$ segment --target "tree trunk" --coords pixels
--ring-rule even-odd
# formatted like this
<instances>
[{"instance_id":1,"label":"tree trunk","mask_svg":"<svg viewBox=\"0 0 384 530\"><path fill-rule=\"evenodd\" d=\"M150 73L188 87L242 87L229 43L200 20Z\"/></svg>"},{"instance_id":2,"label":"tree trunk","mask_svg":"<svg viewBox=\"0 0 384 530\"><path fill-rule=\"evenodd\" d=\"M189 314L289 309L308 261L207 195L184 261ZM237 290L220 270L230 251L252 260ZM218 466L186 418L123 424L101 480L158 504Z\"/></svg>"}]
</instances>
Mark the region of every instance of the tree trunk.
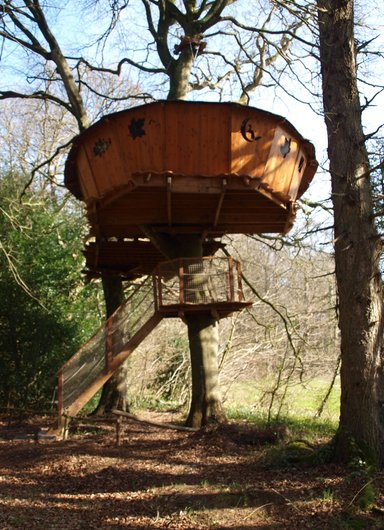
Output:
<instances>
[{"instance_id":1,"label":"tree trunk","mask_svg":"<svg viewBox=\"0 0 384 530\"><path fill-rule=\"evenodd\" d=\"M191 313L186 316L191 361L192 391L190 409L186 424L191 427L200 427L209 423L225 422L226 418L222 405L221 396L219 388L218 363L219 336L217 319L208 313L196 314ZM203 258L203 237L199 234L187 234L179 237L179 244L177 248L178 257L186 257ZM199 292L204 290L204 286L198 278L199 285L193 291L193 296L199 296Z\"/></svg>"},{"instance_id":2,"label":"tree trunk","mask_svg":"<svg viewBox=\"0 0 384 530\"><path fill-rule=\"evenodd\" d=\"M194 427L200 427L209 423L220 423L225 422L226 418L222 405L218 377L218 347L219 343L218 322L213 316L208 313L206 314L189 314L186 318L191 358L192 386L192 393L190 410L186 423L187 426Z\"/></svg>"},{"instance_id":3,"label":"tree trunk","mask_svg":"<svg viewBox=\"0 0 384 530\"><path fill-rule=\"evenodd\" d=\"M173 63L169 78L170 80L170 88L167 100L181 100L185 98L191 89L189 80L193 62L193 56L190 50L188 48L186 51L182 52L178 60Z\"/></svg>"},{"instance_id":4,"label":"tree trunk","mask_svg":"<svg viewBox=\"0 0 384 530\"><path fill-rule=\"evenodd\" d=\"M360 456L381 466L384 462L384 424L383 419L384 385L382 359L383 315L382 285L379 267L381 243L375 227L370 180L369 163L362 126L357 80L354 33L353 0L318 0L318 14L320 38L320 51L325 119L327 127L334 217L336 277L339 301L339 324L341 335L341 408L339 429L335 440L336 458L345 462Z\"/></svg>"},{"instance_id":5,"label":"tree trunk","mask_svg":"<svg viewBox=\"0 0 384 530\"><path fill-rule=\"evenodd\" d=\"M112 377L104 384L98 406L93 413L93 415L101 415L110 413L112 409L116 409L128 412L127 394L128 390L128 382L127 378L128 370L128 360L126 360L116 371ZM124 293L121 279L116 276L103 275L102 280L106 309L106 318L109 318L124 301ZM113 348L119 350L119 339L117 334Z\"/></svg>"},{"instance_id":6,"label":"tree trunk","mask_svg":"<svg viewBox=\"0 0 384 530\"><path fill-rule=\"evenodd\" d=\"M218 380L218 358L219 336L217 319L209 312L197 314L191 313L186 316L186 323L188 330L192 377L192 392L190 409L186 425L193 427L200 427L208 423L219 422L224 422L226 419L222 404ZM161 250L168 259L183 258L203 258L203 234L181 234L173 237L167 234L153 234L147 233L155 238L157 247ZM196 302L200 294L204 295L205 286L204 281L199 275L195 262L191 267L195 278L189 286L191 290L190 295ZM188 274L188 263L184 271Z\"/></svg>"},{"instance_id":7,"label":"tree trunk","mask_svg":"<svg viewBox=\"0 0 384 530\"><path fill-rule=\"evenodd\" d=\"M48 43L50 50L50 58L56 65L57 71L63 83L65 91L68 97L70 110L77 120L79 131L83 133L90 125L91 121L86 109L82 95L74 78L69 64L61 49L59 44L51 30L45 17L43 9L36 2L27 7L34 12L39 29ZM123 383L123 378L126 378L127 369L124 363L104 386L99 404L93 414L102 414L109 411L113 408L120 408L127 411L127 385ZM106 314L107 318L120 306L123 301L123 288L121 279L118 277L103 276L103 285L106 307ZM44 48L38 47L37 53Z\"/></svg>"}]
</instances>

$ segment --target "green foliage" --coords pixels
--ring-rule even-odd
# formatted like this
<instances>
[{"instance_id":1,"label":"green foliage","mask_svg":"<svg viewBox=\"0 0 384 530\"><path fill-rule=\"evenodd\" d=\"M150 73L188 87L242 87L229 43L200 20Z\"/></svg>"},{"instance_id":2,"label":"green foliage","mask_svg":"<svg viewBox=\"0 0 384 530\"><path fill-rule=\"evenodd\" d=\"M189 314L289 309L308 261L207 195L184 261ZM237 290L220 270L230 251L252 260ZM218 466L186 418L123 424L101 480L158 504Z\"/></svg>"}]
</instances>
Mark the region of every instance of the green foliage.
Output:
<instances>
[{"instance_id":1,"label":"green foliage","mask_svg":"<svg viewBox=\"0 0 384 530\"><path fill-rule=\"evenodd\" d=\"M337 427L337 423L328 420L308 418L308 417L290 415L288 416L280 417L278 421L273 421L274 425L286 426L293 438L305 438L312 441L322 437L329 437L334 436ZM247 421L252 423L261 427L267 426L269 423L267 419L267 413L261 414L257 414L248 407L231 407L227 412L228 418L237 421Z\"/></svg>"},{"instance_id":2,"label":"green foliage","mask_svg":"<svg viewBox=\"0 0 384 530\"><path fill-rule=\"evenodd\" d=\"M330 503L332 503L334 499L334 494L332 490L328 488L327 488L323 491L323 495L322 496L324 501Z\"/></svg>"},{"instance_id":3,"label":"green foliage","mask_svg":"<svg viewBox=\"0 0 384 530\"><path fill-rule=\"evenodd\" d=\"M329 386L329 380L318 377L304 384L295 383L289 388L285 395L285 404L281 408L281 396L277 395L275 399L275 405L271 411L271 419L284 421L288 417L298 424L302 421L305 425L312 421L314 425L328 425L332 427L338 423L340 411L340 391L339 382L334 386L326 402L320 422L312 419L318 417L318 409L326 394ZM269 390L273 381L267 377L260 381L235 383L231 385L230 389L226 394L226 402L231 410L231 414L235 414L237 408L239 415L252 413L259 415L268 414L270 401L269 396ZM240 408L239 403L243 404Z\"/></svg>"},{"instance_id":4,"label":"green foliage","mask_svg":"<svg viewBox=\"0 0 384 530\"><path fill-rule=\"evenodd\" d=\"M268 417L266 412L263 414L257 414L246 407L232 407L228 412L228 418L240 422L245 422L255 425L259 430L268 429L272 426L279 432L283 434L278 444L266 448L264 456L265 462L269 465L282 467L313 466L324 464L331 461L333 454L333 447L332 440L328 442L329 439L333 439L337 429L337 423L321 419L316 419L299 416L287 416L281 417L278 421L268 422Z\"/></svg>"},{"instance_id":5,"label":"green foliage","mask_svg":"<svg viewBox=\"0 0 384 530\"><path fill-rule=\"evenodd\" d=\"M93 412L97 407L102 393L102 389L100 389L84 406L81 411L78 415L79 417L83 416L87 416Z\"/></svg>"},{"instance_id":6,"label":"green foliage","mask_svg":"<svg viewBox=\"0 0 384 530\"><path fill-rule=\"evenodd\" d=\"M372 508L376 501L376 497L377 493L371 481L364 486L364 487L361 493L356 501L356 506L362 511L368 511Z\"/></svg>"},{"instance_id":7,"label":"green foliage","mask_svg":"<svg viewBox=\"0 0 384 530\"><path fill-rule=\"evenodd\" d=\"M95 324L94 287L83 285L80 272L82 263L81 246L82 221L79 213L68 205L61 204L53 193L43 189L28 193L21 203L18 198L22 189L22 179L7 174L0 179L0 292L2 303L0 307L0 376L2 383L0 387L0 405L20 407L42 405L52 398L56 382L56 373L61 364L72 355L90 333Z\"/></svg>"}]
</instances>

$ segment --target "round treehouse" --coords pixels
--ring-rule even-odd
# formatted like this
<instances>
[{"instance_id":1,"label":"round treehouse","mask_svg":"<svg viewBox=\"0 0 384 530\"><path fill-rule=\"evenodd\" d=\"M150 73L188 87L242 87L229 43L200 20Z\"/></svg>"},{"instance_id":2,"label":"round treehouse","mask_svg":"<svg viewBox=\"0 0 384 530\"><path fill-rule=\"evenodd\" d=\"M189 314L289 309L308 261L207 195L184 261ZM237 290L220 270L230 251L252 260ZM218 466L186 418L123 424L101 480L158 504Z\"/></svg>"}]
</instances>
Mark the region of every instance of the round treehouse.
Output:
<instances>
[{"instance_id":1,"label":"round treehouse","mask_svg":"<svg viewBox=\"0 0 384 530\"><path fill-rule=\"evenodd\" d=\"M129 278L151 273L164 258L156 243L156 234L180 235L201 233L204 240L203 254L212 256L220 246L218 239L224 234L285 233L291 228L295 217L297 199L304 193L316 172L317 164L313 145L302 137L292 125L282 117L259 109L232 103L221 103L173 101L159 101L105 116L77 138L67 160L65 172L65 184L74 195L85 202L87 215L90 225L90 236L85 248L86 266L91 274L110 273Z\"/></svg>"},{"instance_id":2,"label":"round treehouse","mask_svg":"<svg viewBox=\"0 0 384 530\"><path fill-rule=\"evenodd\" d=\"M94 335L60 370L58 386L59 416L76 414L164 317L185 316L193 340L199 336L202 319L205 327L213 327L213 322L252 304L244 300L240 264L231 257L212 257L221 245L220 239L224 234L285 233L291 228L295 217L297 199L307 188L317 168L313 146L284 118L258 109L230 103L198 103L179 101L162 101L141 106L106 116L79 136L70 151L65 170L65 184L74 195L85 202L90 234L85 251L88 274L114 274L126 279L149 275L143 282L136 282L129 297L108 319ZM212 355L212 348L203 355Z\"/></svg>"}]
</instances>

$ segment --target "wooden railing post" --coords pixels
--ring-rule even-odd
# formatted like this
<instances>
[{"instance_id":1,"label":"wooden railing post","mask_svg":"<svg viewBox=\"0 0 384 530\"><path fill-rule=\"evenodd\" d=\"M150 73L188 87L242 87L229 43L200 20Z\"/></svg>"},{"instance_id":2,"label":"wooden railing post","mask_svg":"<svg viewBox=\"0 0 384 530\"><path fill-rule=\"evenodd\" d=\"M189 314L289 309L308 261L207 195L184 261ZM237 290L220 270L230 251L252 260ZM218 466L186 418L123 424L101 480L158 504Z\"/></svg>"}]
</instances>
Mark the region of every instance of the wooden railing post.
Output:
<instances>
[{"instance_id":1,"label":"wooden railing post","mask_svg":"<svg viewBox=\"0 0 384 530\"><path fill-rule=\"evenodd\" d=\"M241 264L238 260L237 262L237 275L238 291L239 295L238 296L240 302L244 301L244 295L242 285L242 277Z\"/></svg>"},{"instance_id":2,"label":"wooden railing post","mask_svg":"<svg viewBox=\"0 0 384 530\"><path fill-rule=\"evenodd\" d=\"M162 289L161 270L159 266L157 266L152 275L153 289L154 302L155 306L155 311L158 311L162 306L163 305L162 300Z\"/></svg>"},{"instance_id":3,"label":"wooden railing post","mask_svg":"<svg viewBox=\"0 0 384 530\"><path fill-rule=\"evenodd\" d=\"M179 301L182 306L185 302L185 290L184 269L184 264L182 259L180 259L179 262Z\"/></svg>"}]
</instances>

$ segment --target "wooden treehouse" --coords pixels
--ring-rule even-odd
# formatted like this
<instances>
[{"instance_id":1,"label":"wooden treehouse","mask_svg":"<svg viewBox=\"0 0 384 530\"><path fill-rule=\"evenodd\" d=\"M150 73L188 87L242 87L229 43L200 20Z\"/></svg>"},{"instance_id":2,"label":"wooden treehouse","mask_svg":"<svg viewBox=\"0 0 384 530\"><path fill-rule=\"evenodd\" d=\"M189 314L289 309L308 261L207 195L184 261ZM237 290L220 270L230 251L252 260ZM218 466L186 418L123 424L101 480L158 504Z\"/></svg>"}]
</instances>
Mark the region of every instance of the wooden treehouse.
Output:
<instances>
[{"instance_id":1,"label":"wooden treehouse","mask_svg":"<svg viewBox=\"0 0 384 530\"><path fill-rule=\"evenodd\" d=\"M119 273L126 277L150 273L163 258L156 246L147 237L147 226L153 232L173 234L200 233L205 236L204 255L212 255L217 248L214 238L231 233L286 233L292 227L296 210L296 200L307 188L317 168L314 149L311 143L303 139L293 126L284 118L261 110L232 103L200 103L177 101L151 103L106 116L77 138L68 158L65 174L65 184L75 196L85 202L87 215L91 227L90 236L85 252L87 268L91 271Z\"/></svg>"},{"instance_id":2,"label":"wooden treehouse","mask_svg":"<svg viewBox=\"0 0 384 530\"><path fill-rule=\"evenodd\" d=\"M85 247L86 265L89 275L116 274L126 278L148 277L81 350L64 365L59 374L59 414L75 415L157 324L163 317L178 317L190 312L211 312L219 319L252 304L245 300L242 290L240 264L231 258L212 257L221 245L219 238L225 234L285 233L293 226L296 210L296 201L308 187L317 169L314 147L283 117L258 109L231 103L199 103L179 101L162 101L133 108L104 117L76 139L67 161L65 172L65 184L72 193L86 204L86 213L90 226L90 235ZM156 235L184 237L189 234L200 234L203 240L203 257L177 259L165 262Z\"/></svg>"}]
</instances>

